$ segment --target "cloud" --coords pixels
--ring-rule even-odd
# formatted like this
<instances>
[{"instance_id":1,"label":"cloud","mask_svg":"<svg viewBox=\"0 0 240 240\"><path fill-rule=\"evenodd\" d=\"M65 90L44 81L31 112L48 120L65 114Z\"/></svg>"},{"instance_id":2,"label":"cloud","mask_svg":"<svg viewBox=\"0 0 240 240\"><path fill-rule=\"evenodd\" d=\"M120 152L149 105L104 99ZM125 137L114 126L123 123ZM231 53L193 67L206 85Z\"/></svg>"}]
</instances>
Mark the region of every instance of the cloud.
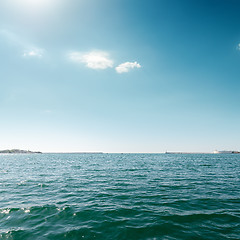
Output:
<instances>
[{"instance_id":1,"label":"cloud","mask_svg":"<svg viewBox=\"0 0 240 240\"><path fill-rule=\"evenodd\" d=\"M2 36L7 42L8 43L12 44L14 47L22 49L25 49L22 55L24 57L36 57L40 58L44 56L45 50L37 47L27 41L14 33L6 29L0 29L0 36Z\"/></svg>"},{"instance_id":2,"label":"cloud","mask_svg":"<svg viewBox=\"0 0 240 240\"><path fill-rule=\"evenodd\" d=\"M141 68L141 65L139 63L135 62L126 62L124 63L123 63L119 65L115 68L116 72L122 74L120 73L125 73L130 71L131 69L136 68Z\"/></svg>"},{"instance_id":3,"label":"cloud","mask_svg":"<svg viewBox=\"0 0 240 240\"><path fill-rule=\"evenodd\" d=\"M44 114L52 114L54 112L52 110L48 109L44 110L41 112Z\"/></svg>"},{"instance_id":4,"label":"cloud","mask_svg":"<svg viewBox=\"0 0 240 240\"><path fill-rule=\"evenodd\" d=\"M236 49L240 51L240 43L239 43L236 48Z\"/></svg>"},{"instance_id":5,"label":"cloud","mask_svg":"<svg viewBox=\"0 0 240 240\"><path fill-rule=\"evenodd\" d=\"M24 57L32 58L33 57L41 58L43 56L44 52L44 50L42 49L36 48L32 48L34 49L31 49L24 51L23 56Z\"/></svg>"},{"instance_id":6,"label":"cloud","mask_svg":"<svg viewBox=\"0 0 240 240\"><path fill-rule=\"evenodd\" d=\"M113 60L110 58L108 53L104 51L92 51L83 53L81 52L74 51L69 53L68 57L71 61L82 64L85 64L86 67L93 69L102 69L113 68L114 64ZM116 67L115 68L116 72L119 73L124 73L128 72L132 69L137 68L141 68L141 66L138 62L134 61L136 62L126 62L121 64Z\"/></svg>"},{"instance_id":7,"label":"cloud","mask_svg":"<svg viewBox=\"0 0 240 240\"><path fill-rule=\"evenodd\" d=\"M93 51L85 53L77 52L71 52L69 55L70 60L71 60L78 63L83 63L87 66L86 67L93 69L103 69L112 68L113 66L113 61L109 58L109 54L107 52L101 51Z\"/></svg>"}]
</instances>

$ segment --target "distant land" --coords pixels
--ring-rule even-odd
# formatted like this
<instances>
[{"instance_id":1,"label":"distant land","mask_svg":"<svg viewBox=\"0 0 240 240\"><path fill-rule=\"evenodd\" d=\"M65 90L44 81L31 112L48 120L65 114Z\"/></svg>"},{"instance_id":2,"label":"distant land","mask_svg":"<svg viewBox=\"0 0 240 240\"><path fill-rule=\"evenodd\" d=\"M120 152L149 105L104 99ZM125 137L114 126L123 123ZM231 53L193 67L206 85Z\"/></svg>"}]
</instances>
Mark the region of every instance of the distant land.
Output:
<instances>
[{"instance_id":1,"label":"distant land","mask_svg":"<svg viewBox=\"0 0 240 240\"><path fill-rule=\"evenodd\" d=\"M225 151L227 150L221 151L215 150L215 151L211 153L201 152L165 152L165 154L240 154L240 152L238 151L227 151L229 150Z\"/></svg>"},{"instance_id":2,"label":"distant land","mask_svg":"<svg viewBox=\"0 0 240 240\"><path fill-rule=\"evenodd\" d=\"M27 150L12 149L10 150L0 150L0 153L9 154L33 154L31 153L41 154L42 152L37 151L39 152L34 152Z\"/></svg>"},{"instance_id":3,"label":"distant land","mask_svg":"<svg viewBox=\"0 0 240 240\"><path fill-rule=\"evenodd\" d=\"M53 154L103 154L103 152L46 152L44 153Z\"/></svg>"},{"instance_id":4,"label":"distant land","mask_svg":"<svg viewBox=\"0 0 240 240\"><path fill-rule=\"evenodd\" d=\"M239 154L240 152L238 151L232 151L226 150L220 151L216 150L212 153L217 154Z\"/></svg>"}]
</instances>

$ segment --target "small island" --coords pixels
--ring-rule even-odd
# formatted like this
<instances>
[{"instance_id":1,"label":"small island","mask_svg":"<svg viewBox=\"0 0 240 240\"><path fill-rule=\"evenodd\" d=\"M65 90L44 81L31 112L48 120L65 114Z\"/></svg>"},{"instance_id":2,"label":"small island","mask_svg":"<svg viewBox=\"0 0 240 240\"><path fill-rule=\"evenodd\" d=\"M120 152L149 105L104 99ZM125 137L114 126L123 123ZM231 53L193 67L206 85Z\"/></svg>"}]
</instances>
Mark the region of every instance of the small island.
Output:
<instances>
[{"instance_id":1,"label":"small island","mask_svg":"<svg viewBox=\"0 0 240 240\"><path fill-rule=\"evenodd\" d=\"M10 150L0 150L0 154L40 154L43 152L34 152L27 150L12 149Z\"/></svg>"}]
</instances>

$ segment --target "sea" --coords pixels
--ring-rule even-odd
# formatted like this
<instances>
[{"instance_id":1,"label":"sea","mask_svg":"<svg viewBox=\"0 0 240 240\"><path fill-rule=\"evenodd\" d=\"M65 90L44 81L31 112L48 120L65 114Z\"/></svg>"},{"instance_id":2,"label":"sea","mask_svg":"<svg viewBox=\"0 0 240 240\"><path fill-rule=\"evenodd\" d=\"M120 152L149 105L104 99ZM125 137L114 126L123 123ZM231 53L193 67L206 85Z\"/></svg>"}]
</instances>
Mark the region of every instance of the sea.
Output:
<instances>
[{"instance_id":1,"label":"sea","mask_svg":"<svg viewBox=\"0 0 240 240\"><path fill-rule=\"evenodd\" d=\"M240 154L115 154L99 153L69 154L0 154L0 239L19 240L59 240L63 239L106 240L154 240L161 239L165 240L186 239L192 240L197 239L240 239Z\"/></svg>"}]
</instances>

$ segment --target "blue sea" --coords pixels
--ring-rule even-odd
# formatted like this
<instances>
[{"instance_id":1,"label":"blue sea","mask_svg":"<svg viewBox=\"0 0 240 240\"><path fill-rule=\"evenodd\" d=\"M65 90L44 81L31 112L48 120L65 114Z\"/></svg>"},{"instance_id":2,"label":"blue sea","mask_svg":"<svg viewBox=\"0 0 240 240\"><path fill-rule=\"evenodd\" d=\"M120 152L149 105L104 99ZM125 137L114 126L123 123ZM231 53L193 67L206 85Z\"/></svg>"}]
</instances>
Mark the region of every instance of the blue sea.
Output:
<instances>
[{"instance_id":1,"label":"blue sea","mask_svg":"<svg viewBox=\"0 0 240 240\"><path fill-rule=\"evenodd\" d=\"M2 155L0 157L0 239L21 240L42 240L81 239L90 240L94 239L103 240L153 240L162 239L166 240L183 239L240 239L240 154L16 154Z\"/></svg>"}]
</instances>

